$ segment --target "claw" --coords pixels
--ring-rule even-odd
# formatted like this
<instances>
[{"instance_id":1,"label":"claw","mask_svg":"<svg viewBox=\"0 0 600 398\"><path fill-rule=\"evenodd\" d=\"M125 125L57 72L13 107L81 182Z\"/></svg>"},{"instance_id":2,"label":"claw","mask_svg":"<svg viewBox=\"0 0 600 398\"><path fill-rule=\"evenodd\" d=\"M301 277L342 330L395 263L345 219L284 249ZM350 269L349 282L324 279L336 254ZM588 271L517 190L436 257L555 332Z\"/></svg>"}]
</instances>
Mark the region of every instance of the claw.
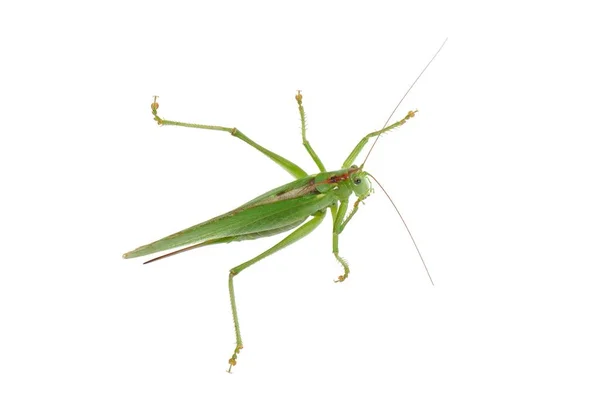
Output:
<instances>
[{"instance_id":1,"label":"claw","mask_svg":"<svg viewBox=\"0 0 600 398\"><path fill-rule=\"evenodd\" d=\"M231 368L237 364L236 360L234 358L230 358L229 361L228 360L230 366L229 367L227 371L228 373L232 373L231 370Z\"/></svg>"},{"instance_id":2,"label":"claw","mask_svg":"<svg viewBox=\"0 0 600 398\"><path fill-rule=\"evenodd\" d=\"M229 363L229 367L227 371L228 373L232 373L231 371L232 367L236 365L237 363L236 358L237 360L237 355L243 347L242 345L237 345L232 356L229 360L228 363Z\"/></svg>"}]
</instances>

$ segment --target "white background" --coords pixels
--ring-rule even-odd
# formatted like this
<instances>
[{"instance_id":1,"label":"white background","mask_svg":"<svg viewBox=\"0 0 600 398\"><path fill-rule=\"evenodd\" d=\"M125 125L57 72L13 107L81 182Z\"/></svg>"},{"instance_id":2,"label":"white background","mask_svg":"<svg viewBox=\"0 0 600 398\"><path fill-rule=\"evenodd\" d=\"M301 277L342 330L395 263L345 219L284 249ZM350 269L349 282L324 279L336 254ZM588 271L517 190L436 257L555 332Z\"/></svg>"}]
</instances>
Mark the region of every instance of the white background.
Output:
<instances>
[{"instance_id":1,"label":"white background","mask_svg":"<svg viewBox=\"0 0 600 398\"><path fill-rule=\"evenodd\" d=\"M354 396L463 397L599 396L600 358L598 311L600 306L598 156L599 77L597 13L580 2L312 2L100 2L96 3L55 1L4 6L0 28L2 48L1 79L2 254L0 274L0 395L4 397L222 397ZM367 165L400 207L424 255L437 286L432 288L404 229L379 187L340 237L341 253L351 264L351 277L343 284L331 283L341 270L331 254L330 217L313 235L252 267L235 280L245 347L232 376L224 371L235 344L227 288L227 270L274 244L277 238L206 248L142 267L143 259L122 260L121 253L226 211L290 179L285 172L256 151L224 133L156 126L149 111L152 95L160 95L160 115L170 119L236 127L260 143L314 172L315 167L301 145L294 90L303 89L311 142L329 169L338 168L358 139L379 127L446 36L448 44L401 106L395 120L416 107L421 112L404 127L382 137Z\"/></svg>"}]
</instances>

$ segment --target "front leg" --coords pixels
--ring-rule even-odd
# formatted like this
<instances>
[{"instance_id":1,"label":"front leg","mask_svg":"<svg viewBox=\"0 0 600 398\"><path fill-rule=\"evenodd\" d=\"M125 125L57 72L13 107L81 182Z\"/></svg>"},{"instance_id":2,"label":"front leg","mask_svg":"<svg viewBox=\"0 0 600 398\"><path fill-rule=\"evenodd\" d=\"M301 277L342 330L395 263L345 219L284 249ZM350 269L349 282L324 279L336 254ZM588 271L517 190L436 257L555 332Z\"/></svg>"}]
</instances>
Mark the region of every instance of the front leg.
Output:
<instances>
[{"instance_id":1,"label":"front leg","mask_svg":"<svg viewBox=\"0 0 600 398\"><path fill-rule=\"evenodd\" d=\"M348 209L348 200L341 200L339 209L332 208L332 215L334 215L333 234L333 254L344 269L344 274L339 276L337 280L333 281L337 283L342 282L349 277L349 265L347 261L339 255L339 245L338 247L339 236L342 232L348 223L358 210L358 206L366 196L357 199L354 204L352 209L346 218L346 213Z\"/></svg>"},{"instance_id":2,"label":"front leg","mask_svg":"<svg viewBox=\"0 0 600 398\"><path fill-rule=\"evenodd\" d=\"M348 157L343 163L342 168L347 168L351 166L354 162L356 158L360 153L369 140L371 138L376 137L382 134L399 127L403 125L410 119L414 117L418 110L412 111L411 109L404 118L380 130L371 133L366 135L356 146L352 151Z\"/></svg>"},{"instance_id":3,"label":"front leg","mask_svg":"<svg viewBox=\"0 0 600 398\"><path fill-rule=\"evenodd\" d=\"M340 200L340 205L337 210L333 225L333 253L339 263L343 266L344 274L339 276L337 280L334 280L334 282L342 282L348 278L349 272L349 266L346 260L342 258L339 254L339 250L338 243L339 235L342 231L345 225L344 220L345 215L347 211L348 205L348 199Z\"/></svg>"}]
</instances>

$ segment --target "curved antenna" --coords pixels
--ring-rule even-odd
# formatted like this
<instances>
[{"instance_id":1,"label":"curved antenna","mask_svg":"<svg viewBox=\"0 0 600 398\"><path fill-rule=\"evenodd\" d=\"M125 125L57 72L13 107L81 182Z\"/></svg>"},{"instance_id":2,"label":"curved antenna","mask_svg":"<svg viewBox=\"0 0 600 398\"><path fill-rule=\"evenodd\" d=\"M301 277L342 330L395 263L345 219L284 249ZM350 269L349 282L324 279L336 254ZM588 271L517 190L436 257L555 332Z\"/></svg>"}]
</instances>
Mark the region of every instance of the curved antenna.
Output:
<instances>
[{"instance_id":1,"label":"curved antenna","mask_svg":"<svg viewBox=\"0 0 600 398\"><path fill-rule=\"evenodd\" d=\"M414 86L427 69L437 56L444 46L448 39L447 37L442 44L436 52L411 85L397 104L384 124L382 128L383 129L387 126L393 116L398 108ZM381 135L380 133L376 138L369 150L363 162L360 167L361 171L375 145L378 141Z\"/></svg>"},{"instance_id":2,"label":"curved antenna","mask_svg":"<svg viewBox=\"0 0 600 398\"><path fill-rule=\"evenodd\" d=\"M397 207L389 195L383 187L373 175L367 172L364 172L375 181L385 194L393 206L397 213L401 219L409 235L418 254L420 258L428 276L432 285L435 286L426 264L421 253L413 236L408 226L403 217L399 211Z\"/></svg>"}]
</instances>

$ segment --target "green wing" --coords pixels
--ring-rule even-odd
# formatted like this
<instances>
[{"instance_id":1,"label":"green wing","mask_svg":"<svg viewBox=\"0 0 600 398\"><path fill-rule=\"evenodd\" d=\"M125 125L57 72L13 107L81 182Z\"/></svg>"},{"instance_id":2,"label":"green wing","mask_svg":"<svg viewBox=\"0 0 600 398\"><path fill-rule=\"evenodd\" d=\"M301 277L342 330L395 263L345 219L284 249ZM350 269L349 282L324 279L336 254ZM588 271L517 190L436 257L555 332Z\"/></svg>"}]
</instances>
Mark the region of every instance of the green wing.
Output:
<instances>
[{"instance_id":1,"label":"green wing","mask_svg":"<svg viewBox=\"0 0 600 398\"><path fill-rule=\"evenodd\" d=\"M257 236L262 232L267 236L272 235L272 231L282 232L298 225L309 216L331 205L335 199L330 193L320 194L314 187L314 176L297 180L268 192L234 210L173 234L124 254L123 258L134 258L207 240L253 234Z\"/></svg>"}]
</instances>

